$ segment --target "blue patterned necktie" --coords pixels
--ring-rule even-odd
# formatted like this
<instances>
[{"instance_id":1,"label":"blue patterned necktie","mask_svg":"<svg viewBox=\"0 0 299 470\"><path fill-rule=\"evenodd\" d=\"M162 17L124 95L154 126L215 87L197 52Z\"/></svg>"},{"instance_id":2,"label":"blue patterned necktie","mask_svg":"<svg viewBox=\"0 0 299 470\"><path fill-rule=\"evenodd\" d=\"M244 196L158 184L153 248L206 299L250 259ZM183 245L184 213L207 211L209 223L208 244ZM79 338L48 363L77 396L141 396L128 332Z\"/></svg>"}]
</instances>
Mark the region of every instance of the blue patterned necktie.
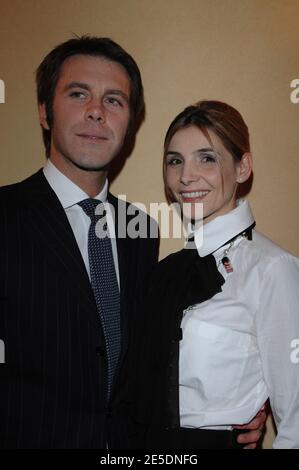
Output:
<instances>
[{"instance_id":1,"label":"blue patterned necktie","mask_svg":"<svg viewBox=\"0 0 299 470\"><path fill-rule=\"evenodd\" d=\"M78 203L91 220L88 236L88 251L91 283L104 334L106 345L108 364L108 398L109 398L120 353L121 345L120 314L120 296L113 257L111 241L108 234L107 230L104 231L103 227L107 226L104 207L103 203L94 199L87 199ZM98 220L104 218L101 222L103 233L96 232ZM102 214L96 215L96 210Z\"/></svg>"}]
</instances>

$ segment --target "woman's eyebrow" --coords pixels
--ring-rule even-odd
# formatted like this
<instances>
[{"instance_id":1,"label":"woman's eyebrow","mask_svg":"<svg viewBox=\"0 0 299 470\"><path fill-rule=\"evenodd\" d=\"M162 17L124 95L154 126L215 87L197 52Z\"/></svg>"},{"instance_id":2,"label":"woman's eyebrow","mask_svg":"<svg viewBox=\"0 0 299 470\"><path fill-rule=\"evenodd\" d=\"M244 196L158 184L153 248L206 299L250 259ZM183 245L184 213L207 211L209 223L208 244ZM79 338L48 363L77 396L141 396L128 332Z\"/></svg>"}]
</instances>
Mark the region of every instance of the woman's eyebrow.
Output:
<instances>
[{"instance_id":1,"label":"woman's eyebrow","mask_svg":"<svg viewBox=\"0 0 299 470\"><path fill-rule=\"evenodd\" d=\"M210 147L205 147L207 148L200 148L194 151L194 153L207 152L211 152L216 153L215 149L214 149Z\"/></svg>"},{"instance_id":2,"label":"woman's eyebrow","mask_svg":"<svg viewBox=\"0 0 299 470\"><path fill-rule=\"evenodd\" d=\"M170 155L181 156L181 153L176 151L170 151L172 150L168 151L167 151L165 155L166 156Z\"/></svg>"}]
</instances>

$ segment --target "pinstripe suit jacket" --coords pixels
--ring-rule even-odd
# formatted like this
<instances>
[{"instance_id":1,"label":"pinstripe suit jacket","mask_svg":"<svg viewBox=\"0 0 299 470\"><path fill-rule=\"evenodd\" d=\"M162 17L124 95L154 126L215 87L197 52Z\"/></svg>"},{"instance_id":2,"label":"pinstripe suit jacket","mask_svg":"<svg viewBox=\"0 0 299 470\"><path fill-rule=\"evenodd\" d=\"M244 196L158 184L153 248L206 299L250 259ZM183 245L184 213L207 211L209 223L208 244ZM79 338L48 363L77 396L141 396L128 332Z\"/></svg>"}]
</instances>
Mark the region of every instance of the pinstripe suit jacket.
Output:
<instances>
[{"instance_id":1,"label":"pinstripe suit jacket","mask_svg":"<svg viewBox=\"0 0 299 470\"><path fill-rule=\"evenodd\" d=\"M0 448L105 448L107 439L112 441L112 446L122 447L122 442L126 442L125 419L121 424L117 409L127 378L126 372L121 366L116 376L110 404L106 404L106 351L104 337L86 269L71 228L61 204L41 171L22 182L0 189L0 335L5 344L5 364L0 364ZM130 322L134 320L142 285L149 271L157 259L158 239L118 238L117 243L121 288L122 364L127 352L130 332ZM117 199L110 195L107 199L116 206Z\"/></svg>"}]
</instances>

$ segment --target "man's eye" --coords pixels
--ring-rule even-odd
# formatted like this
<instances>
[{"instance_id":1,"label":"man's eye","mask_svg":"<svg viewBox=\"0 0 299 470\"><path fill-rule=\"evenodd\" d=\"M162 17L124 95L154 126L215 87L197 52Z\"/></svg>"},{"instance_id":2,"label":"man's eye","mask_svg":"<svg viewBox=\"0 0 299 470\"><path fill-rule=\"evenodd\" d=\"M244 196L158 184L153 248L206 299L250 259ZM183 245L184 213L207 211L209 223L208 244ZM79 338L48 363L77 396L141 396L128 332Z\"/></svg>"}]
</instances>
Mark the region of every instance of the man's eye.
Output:
<instances>
[{"instance_id":1,"label":"man's eye","mask_svg":"<svg viewBox=\"0 0 299 470\"><path fill-rule=\"evenodd\" d=\"M122 101L116 98L112 97L107 97L106 100L107 103L114 106L121 106L122 108L123 104Z\"/></svg>"},{"instance_id":2,"label":"man's eye","mask_svg":"<svg viewBox=\"0 0 299 470\"><path fill-rule=\"evenodd\" d=\"M70 93L70 97L74 98L78 98L81 99L85 98L85 93L78 91L74 91Z\"/></svg>"}]
</instances>

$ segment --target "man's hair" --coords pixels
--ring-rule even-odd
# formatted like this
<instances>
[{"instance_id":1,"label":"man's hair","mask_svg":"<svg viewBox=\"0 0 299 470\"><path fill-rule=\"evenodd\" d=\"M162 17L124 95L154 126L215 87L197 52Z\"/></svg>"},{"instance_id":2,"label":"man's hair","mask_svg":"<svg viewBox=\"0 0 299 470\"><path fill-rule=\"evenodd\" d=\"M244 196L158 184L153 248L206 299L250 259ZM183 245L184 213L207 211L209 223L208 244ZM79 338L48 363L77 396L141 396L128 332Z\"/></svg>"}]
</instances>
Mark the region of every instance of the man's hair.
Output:
<instances>
[{"instance_id":1,"label":"man's hair","mask_svg":"<svg viewBox=\"0 0 299 470\"><path fill-rule=\"evenodd\" d=\"M43 137L47 158L50 154L51 136L51 129L53 122L53 103L57 84L60 74L61 68L66 59L76 55L83 55L101 57L120 64L126 71L129 77L131 84L130 103L130 119L127 134L133 134L143 116L144 110L144 104L143 87L139 68L134 60L119 44L108 38L93 37L85 35L81 37L76 37L58 45L43 59L36 72L37 98L39 104L45 104L47 119L49 130L43 128Z\"/></svg>"}]
</instances>

